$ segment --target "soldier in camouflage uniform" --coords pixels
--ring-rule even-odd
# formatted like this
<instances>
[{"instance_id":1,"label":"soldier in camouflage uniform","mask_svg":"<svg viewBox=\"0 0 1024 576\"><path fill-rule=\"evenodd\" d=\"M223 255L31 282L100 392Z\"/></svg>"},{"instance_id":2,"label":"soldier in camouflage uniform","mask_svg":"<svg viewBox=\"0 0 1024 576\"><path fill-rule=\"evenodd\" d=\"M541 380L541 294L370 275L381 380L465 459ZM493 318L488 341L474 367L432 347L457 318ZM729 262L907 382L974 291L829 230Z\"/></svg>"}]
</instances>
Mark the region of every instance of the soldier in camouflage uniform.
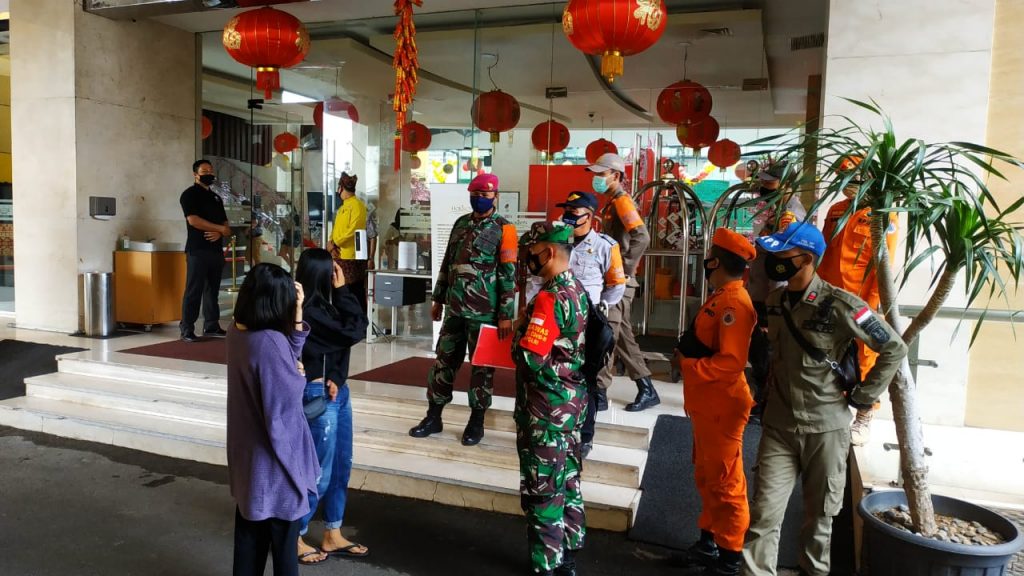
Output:
<instances>
[{"instance_id":1,"label":"soldier in camouflage uniform","mask_svg":"<svg viewBox=\"0 0 1024 576\"><path fill-rule=\"evenodd\" d=\"M581 488L582 459L580 433L587 405L587 387L582 374L588 302L588 294L569 269L573 245L573 229L560 223L538 223L523 237L530 272L544 280L541 290L529 305L513 336L513 359L516 365L517 390L514 416L517 429L517 443L520 465L522 505L528 524L528 542L533 572L569 576L575 575L575 553L584 546L585 518Z\"/></svg>"},{"instance_id":2,"label":"soldier in camouflage uniform","mask_svg":"<svg viewBox=\"0 0 1024 576\"><path fill-rule=\"evenodd\" d=\"M427 396L429 403L427 416L408 433L414 437L424 437L443 431L442 410L452 400L453 384L467 353L473 354L481 325L497 325L500 338L505 339L512 335L518 237L514 226L496 213L498 180L493 174L482 174L473 179L468 188L473 212L459 218L454 225L433 291L432 317L436 321L443 321L436 349L436 361L429 373ZM472 370L469 399L472 412L462 438L462 445L477 445L484 436L484 415L492 399L494 369L474 366Z\"/></svg>"}]
</instances>

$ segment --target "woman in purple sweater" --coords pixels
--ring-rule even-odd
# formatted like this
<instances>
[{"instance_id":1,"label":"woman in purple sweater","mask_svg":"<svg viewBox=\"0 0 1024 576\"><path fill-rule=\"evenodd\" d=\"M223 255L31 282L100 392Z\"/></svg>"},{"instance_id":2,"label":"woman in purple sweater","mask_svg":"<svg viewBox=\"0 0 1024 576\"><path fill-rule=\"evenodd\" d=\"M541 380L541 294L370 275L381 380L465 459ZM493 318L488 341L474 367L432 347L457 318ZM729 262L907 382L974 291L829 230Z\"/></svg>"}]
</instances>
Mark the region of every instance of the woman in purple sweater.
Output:
<instances>
[{"instance_id":1,"label":"woman in purple sweater","mask_svg":"<svg viewBox=\"0 0 1024 576\"><path fill-rule=\"evenodd\" d=\"M300 522L309 510L308 497L316 492L320 467L301 403L306 382L299 357L309 330L302 317L303 290L280 266L260 263L248 273L239 292L232 325L227 337L228 398L227 407L227 453L231 494L237 500L233 572L234 576L263 576L268 550L273 556L273 575L278 576L298 576L297 545Z\"/></svg>"}]
</instances>

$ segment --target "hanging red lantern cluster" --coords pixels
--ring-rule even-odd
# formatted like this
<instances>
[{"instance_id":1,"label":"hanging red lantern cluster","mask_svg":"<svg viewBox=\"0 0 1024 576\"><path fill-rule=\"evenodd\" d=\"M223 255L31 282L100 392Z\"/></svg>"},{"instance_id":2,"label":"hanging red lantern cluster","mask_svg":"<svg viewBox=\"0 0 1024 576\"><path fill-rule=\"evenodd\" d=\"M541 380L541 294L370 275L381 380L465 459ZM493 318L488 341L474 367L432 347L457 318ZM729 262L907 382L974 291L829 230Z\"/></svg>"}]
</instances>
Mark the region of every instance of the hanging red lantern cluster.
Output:
<instances>
[{"instance_id":1,"label":"hanging red lantern cluster","mask_svg":"<svg viewBox=\"0 0 1024 576\"><path fill-rule=\"evenodd\" d=\"M603 138L601 138L590 143L585 150L585 156L588 162L592 164L595 163L600 156L606 153L618 154L618 147L612 142Z\"/></svg>"},{"instance_id":2,"label":"hanging red lantern cluster","mask_svg":"<svg viewBox=\"0 0 1024 576\"><path fill-rule=\"evenodd\" d=\"M562 17L563 31L573 45L584 53L602 56L601 73L610 83L623 73L624 57L642 52L657 42L665 31L667 20L667 10L663 0L569 0Z\"/></svg>"},{"instance_id":3,"label":"hanging red lantern cluster","mask_svg":"<svg viewBox=\"0 0 1024 576\"><path fill-rule=\"evenodd\" d=\"M569 130L565 125L553 120L550 120L539 124L532 131L531 138L534 148L540 151L552 154L565 150L568 146L570 141L570 134Z\"/></svg>"},{"instance_id":4,"label":"hanging red lantern cluster","mask_svg":"<svg viewBox=\"0 0 1024 576\"><path fill-rule=\"evenodd\" d=\"M668 124L675 125L699 122L710 116L713 100L709 91L701 84L687 80L683 80L667 87L660 92L656 106L659 117Z\"/></svg>"},{"instance_id":5,"label":"hanging red lantern cluster","mask_svg":"<svg viewBox=\"0 0 1024 576\"><path fill-rule=\"evenodd\" d=\"M308 32L302 22L290 14L267 7L240 13L230 20L223 30L222 42L229 55L240 63L257 69L256 87L263 91L266 99L272 98L273 91L281 87L279 69L294 66L302 62L309 51L310 43Z\"/></svg>"},{"instance_id":6,"label":"hanging red lantern cluster","mask_svg":"<svg viewBox=\"0 0 1024 576\"><path fill-rule=\"evenodd\" d=\"M410 122L403 127L401 148L405 151L414 154L429 147L432 139L431 131L424 125L418 122Z\"/></svg>"},{"instance_id":7,"label":"hanging red lantern cluster","mask_svg":"<svg viewBox=\"0 0 1024 576\"><path fill-rule=\"evenodd\" d=\"M274 149L281 154L285 154L299 147L300 141L296 135L289 132L284 132L276 136L273 141Z\"/></svg>"},{"instance_id":8,"label":"hanging red lantern cluster","mask_svg":"<svg viewBox=\"0 0 1024 576\"><path fill-rule=\"evenodd\" d=\"M513 96L499 90L494 90L479 95L472 105L471 114L475 126L481 130L490 133L490 141L494 143L500 141L500 133L513 129L519 122L521 113L519 103Z\"/></svg>"},{"instance_id":9,"label":"hanging red lantern cluster","mask_svg":"<svg viewBox=\"0 0 1024 576\"><path fill-rule=\"evenodd\" d=\"M740 146L735 142L729 139L723 139L717 141L710 145L708 152L708 158L711 163L723 170L739 162L741 154Z\"/></svg>"},{"instance_id":10,"label":"hanging red lantern cluster","mask_svg":"<svg viewBox=\"0 0 1024 576\"><path fill-rule=\"evenodd\" d=\"M714 118L710 116L701 121L693 123L684 123L677 126L676 133L680 143L693 149L698 152L703 148L707 147L714 143L718 138L720 130L720 126Z\"/></svg>"}]
</instances>

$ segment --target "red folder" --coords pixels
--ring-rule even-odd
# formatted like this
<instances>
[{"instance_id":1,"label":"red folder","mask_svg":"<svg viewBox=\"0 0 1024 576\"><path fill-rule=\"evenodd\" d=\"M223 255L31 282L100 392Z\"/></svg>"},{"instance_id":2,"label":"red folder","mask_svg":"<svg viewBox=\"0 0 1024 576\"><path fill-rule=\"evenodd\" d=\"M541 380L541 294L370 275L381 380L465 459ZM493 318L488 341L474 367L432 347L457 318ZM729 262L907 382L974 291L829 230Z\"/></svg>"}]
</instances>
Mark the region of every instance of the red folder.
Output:
<instances>
[{"instance_id":1,"label":"red folder","mask_svg":"<svg viewBox=\"0 0 1024 576\"><path fill-rule=\"evenodd\" d=\"M476 348L471 362L475 366L483 366L508 369L515 369L511 353L512 337L499 341L497 327L490 325L481 325Z\"/></svg>"}]
</instances>

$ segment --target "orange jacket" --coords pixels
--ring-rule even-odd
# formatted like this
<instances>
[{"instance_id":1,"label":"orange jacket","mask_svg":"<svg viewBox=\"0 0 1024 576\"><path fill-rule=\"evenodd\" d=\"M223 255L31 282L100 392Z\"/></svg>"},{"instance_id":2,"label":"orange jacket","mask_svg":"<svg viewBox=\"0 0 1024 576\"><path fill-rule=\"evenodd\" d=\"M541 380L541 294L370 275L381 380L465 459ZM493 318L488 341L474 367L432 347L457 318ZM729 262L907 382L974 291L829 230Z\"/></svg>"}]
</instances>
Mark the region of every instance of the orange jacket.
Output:
<instances>
[{"instance_id":1,"label":"orange jacket","mask_svg":"<svg viewBox=\"0 0 1024 576\"><path fill-rule=\"evenodd\" d=\"M818 269L818 275L826 282L859 296L873 309L877 311L879 304L879 294L875 269L867 272L873 252L873 245L871 235L871 208L864 208L851 215L843 229L836 233L839 221L849 208L853 200L846 199L833 206L827 214L823 229L823 234L828 244ZM895 253L897 236L897 220L895 215L891 215L886 240L890 255Z\"/></svg>"},{"instance_id":2,"label":"orange jacket","mask_svg":"<svg viewBox=\"0 0 1024 576\"><path fill-rule=\"evenodd\" d=\"M680 364L684 385L684 408L688 414L702 413L707 414L742 413L745 418L753 404L744 373L747 363L751 337L756 321L756 314L749 296L741 280L729 283L715 291L698 313L694 321L695 333L700 342L715 352L712 356L704 358L683 358Z\"/></svg>"}]
</instances>

